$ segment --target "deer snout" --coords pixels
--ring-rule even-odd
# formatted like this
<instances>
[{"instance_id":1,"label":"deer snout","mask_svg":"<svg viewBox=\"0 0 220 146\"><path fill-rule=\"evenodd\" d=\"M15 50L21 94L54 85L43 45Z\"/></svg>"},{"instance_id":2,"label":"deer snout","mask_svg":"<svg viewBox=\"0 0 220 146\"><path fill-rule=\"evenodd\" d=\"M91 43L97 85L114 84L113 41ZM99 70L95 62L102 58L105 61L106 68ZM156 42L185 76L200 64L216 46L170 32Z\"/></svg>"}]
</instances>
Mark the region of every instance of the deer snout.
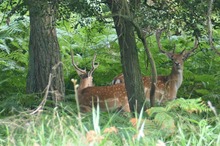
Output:
<instances>
[{"instance_id":1,"label":"deer snout","mask_svg":"<svg viewBox=\"0 0 220 146\"><path fill-rule=\"evenodd\" d=\"M174 62L176 66L180 66L180 63L178 62Z\"/></svg>"}]
</instances>

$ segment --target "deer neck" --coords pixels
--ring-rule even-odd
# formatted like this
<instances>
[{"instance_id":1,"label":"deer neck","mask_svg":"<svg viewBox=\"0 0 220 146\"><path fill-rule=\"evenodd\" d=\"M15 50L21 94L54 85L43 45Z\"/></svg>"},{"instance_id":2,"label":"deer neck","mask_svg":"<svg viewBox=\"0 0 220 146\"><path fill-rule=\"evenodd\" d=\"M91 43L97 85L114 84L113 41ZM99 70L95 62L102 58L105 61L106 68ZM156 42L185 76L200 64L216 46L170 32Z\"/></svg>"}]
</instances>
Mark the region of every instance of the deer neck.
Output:
<instances>
[{"instance_id":1,"label":"deer neck","mask_svg":"<svg viewBox=\"0 0 220 146\"><path fill-rule=\"evenodd\" d=\"M89 77L82 79L81 80L78 88L78 92L80 92L84 89L88 87L94 86L93 85L93 79L90 75Z\"/></svg>"},{"instance_id":2,"label":"deer neck","mask_svg":"<svg viewBox=\"0 0 220 146\"><path fill-rule=\"evenodd\" d=\"M183 66L181 66L181 67L177 69L178 68L173 67L171 73L168 78L169 78L170 83L169 81L169 83L172 84L173 87L174 85L177 90L181 85L183 80Z\"/></svg>"},{"instance_id":3,"label":"deer neck","mask_svg":"<svg viewBox=\"0 0 220 146\"><path fill-rule=\"evenodd\" d=\"M90 75L89 77L83 78L81 80L79 86L77 90L79 103L81 105L85 102L87 101L83 101L86 99L82 98L82 93L83 89L93 86L93 79Z\"/></svg>"}]
</instances>

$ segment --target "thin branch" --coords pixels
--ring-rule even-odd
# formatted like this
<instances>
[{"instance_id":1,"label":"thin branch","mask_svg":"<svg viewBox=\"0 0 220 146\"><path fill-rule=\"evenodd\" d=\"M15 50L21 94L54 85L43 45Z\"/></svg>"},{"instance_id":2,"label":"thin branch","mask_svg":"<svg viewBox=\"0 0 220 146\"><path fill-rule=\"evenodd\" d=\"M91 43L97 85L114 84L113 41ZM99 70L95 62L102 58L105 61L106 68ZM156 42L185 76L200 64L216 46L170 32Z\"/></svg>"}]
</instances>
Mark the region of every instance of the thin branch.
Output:
<instances>
[{"instance_id":1,"label":"thin branch","mask_svg":"<svg viewBox=\"0 0 220 146\"><path fill-rule=\"evenodd\" d=\"M51 85L52 79L52 75L50 72L49 77L49 79L47 87L45 88L46 90L44 97L40 104L34 111L30 113L32 115L38 112L41 112L46 102L48 97L49 91Z\"/></svg>"},{"instance_id":2,"label":"thin branch","mask_svg":"<svg viewBox=\"0 0 220 146\"><path fill-rule=\"evenodd\" d=\"M54 73L55 73L55 71L60 64L63 64L60 62L58 63L52 67L52 73L49 74L48 84L47 85L45 89L45 94L43 99L39 105L35 110L30 113L32 115L36 113L38 113L42 111L44 106L46 103L48 96L48 95L50 91L49 90L51 86L52 81Z\"/></svg>"},{"instance_id":3,"label":"thin branch","mask_svg":"<svg viewBox=\"0 0 220 146\"><path fill-rule=\"evenodd\" d=\"M210 49L215 51L219 56L220 54L220 53L215 47L213 41L212 27L211 16L212 12L212 8L214 0L210 0L209 2L208 13L207 20L208 18L207 22L208 28L208 33L209 39Z\"/></svg>"}]
</instances>

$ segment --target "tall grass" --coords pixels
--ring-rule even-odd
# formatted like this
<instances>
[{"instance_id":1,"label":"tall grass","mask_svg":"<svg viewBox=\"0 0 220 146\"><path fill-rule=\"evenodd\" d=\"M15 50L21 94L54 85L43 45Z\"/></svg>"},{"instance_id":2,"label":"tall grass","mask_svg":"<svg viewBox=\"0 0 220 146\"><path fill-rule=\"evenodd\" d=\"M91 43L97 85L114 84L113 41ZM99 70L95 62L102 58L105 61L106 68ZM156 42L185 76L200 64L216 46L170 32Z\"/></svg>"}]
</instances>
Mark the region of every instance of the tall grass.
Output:
<instances>
[{"instance_id":1,"label":"tall grass","mask_svg":"<svg viewBox=\"0 0 220 146\"><path fill-rule=\"evenodd\" d=\"M194 146L209 146L216 146L220 145L220 128L219 115L215 115L210 113L190 113L184 112L184 110L164 112L163 115L168 114L175 120L174 125L170 122L164 123L162 116L160 121L158 120L155 113L151 116L145 118L144 114L137 115L136 121L130 122L131 117L125 113L115 112L110 113L106 112L102 112L97 108L90 113L85 114L81 114L81 119L78 118L77 111L74 105L59 105L58 107L54 108L45 107L43 111L40 113L32 115L28 111L19 113L18 115L11 116L0 120L0 145L5 146L70 146L74 145L81 146L93 145L130 146L144 145L153 146L162 146L166 145L177 146L187 146L185 145ZM81 128L79 119L82 123L82 128ZM157 109L158 113L162 113Z\"/></svg>"}]
</instances>

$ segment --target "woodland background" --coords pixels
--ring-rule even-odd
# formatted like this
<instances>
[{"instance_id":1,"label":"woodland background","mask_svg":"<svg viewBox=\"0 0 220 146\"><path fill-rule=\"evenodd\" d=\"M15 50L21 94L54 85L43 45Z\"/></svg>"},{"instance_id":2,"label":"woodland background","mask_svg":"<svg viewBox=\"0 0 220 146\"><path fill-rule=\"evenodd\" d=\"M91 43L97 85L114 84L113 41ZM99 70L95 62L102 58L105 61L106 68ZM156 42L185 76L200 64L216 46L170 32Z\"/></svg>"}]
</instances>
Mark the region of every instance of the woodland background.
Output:
<instances>
[{"instance_id":1,"label":"woodland background","mask_svg":"<svg viewBox=\"0 0 220 146\"><path fill-rule=\"evenodd\" d=\"M184 78L183 83L178 92L177 100L170 102L166 106L150 108L146 112L135 114L137 119L139 119L137 123L129 123L131 116L117 112L105 113L95 109L92 113L84 114L79 119L74 96L74 89L70 80L73 78L80 80L71 64L70 50L74 51L79 66L89 69L94 54L97 53L97 62L100 64L94 74L94 82L96 86L109 85L114 77L122 72L120 52L120 47L118 43L118 37L116 33L110 11L105 2L100 0L52 1L48 1L48 3L55 3L58 9L56 16L56 30L59 44L63 70L63 74L65 85L65 94L64 101L57 103L51 100L47 100L42 112L38 114L30 114L41 102L44 96L44 91L40 97L35 93L27 93L26 87L29 64L29 58L30 20L29 9L27 0L7 0L5 1L0 1L0 68L1 72L0 77L0 145L110 145L214 145L220 145L220 121L219 117L220 99L220 64L219 49L220 41L219 37L220 33L220 2L209 0L191 0L187 1L175 0L160 0L144 1L137 1L140 5L140 10L135 13L137 20L135 21L141 28L145 30L147 43L155 62L158 75L166 75L170 73L171 67L171 62L167 57L159 52L156 42L155 35L155 30L162 27L167 28L161 40L163 47L167 50L172 50L176 45L176 51L180 52L184 49L191 49L193 45L194 36L199 37L200 44L198 49L184 64ZM151 71L145 50L139 38L136 35L136 41L141 72L144 75L151 75ZM211 30L207 24L209 17L212 19ZM212 14L208 15L211 2ZM127 0L122 2L130 4ZM45 3L42 1L36 1L39 3ZM210 31L213 33L210 37Z\"/></svg>"}]
</instances>

